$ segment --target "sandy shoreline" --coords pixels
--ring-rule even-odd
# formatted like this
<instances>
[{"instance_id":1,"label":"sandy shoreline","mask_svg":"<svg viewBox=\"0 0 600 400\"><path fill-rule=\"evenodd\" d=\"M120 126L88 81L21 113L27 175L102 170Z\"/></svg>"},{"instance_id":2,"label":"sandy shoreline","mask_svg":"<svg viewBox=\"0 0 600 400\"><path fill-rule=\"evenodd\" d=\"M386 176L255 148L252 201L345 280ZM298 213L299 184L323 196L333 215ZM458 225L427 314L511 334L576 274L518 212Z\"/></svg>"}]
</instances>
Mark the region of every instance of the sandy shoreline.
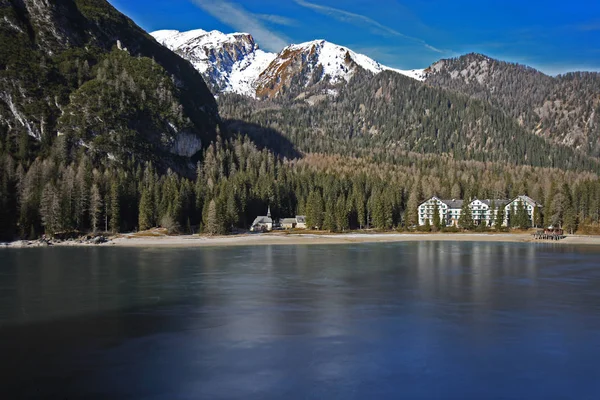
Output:
<instances>
[{"instance_id":1,"label":"sandy shoreline","mask_svg":"<svg viewBox=\"0 0 600 400\"><path fill-rule=\"evenodd\" d=\"M98 245L73 242L56 243L52 246L71 247L201 247L234 246L277 245L349 244L356 243L382 243L428 241L493 242L541 243L551 243L559 245L571 244L586 245L600 245L600 237L586 236L570 236L560 241L535 241L530 234L522 233L488 234L466 233L414 234L406 233L392 233L370 234L365 233L345 234L296 234L271 233L267 234L246 234L242 235L210 237L206 236L147 236L125 235L112 239L107 243ZM0 248L17 248L40 247L24 241L0 245Z\"/></svg>"},{"instance_id":2,"label":"sandy shoreline","mask_svg":"<svg viewBox=\"0 0 600 400\"><path fill-rule=\"evenodd\" d=\"M304 245L327 244L378 243L410 242L421 241L445 241L476 242L501 242L577 244L600 245L600 237L571 236L563 240L555 242L545 241L534 241L531 234L391 234L336 234L322 235L300 234L265 234L216 237L190 236L143 238L120 238L112 241L112 245L126 247L195 247L228 246L273 245Z\"/></svg>"}]
</instances>

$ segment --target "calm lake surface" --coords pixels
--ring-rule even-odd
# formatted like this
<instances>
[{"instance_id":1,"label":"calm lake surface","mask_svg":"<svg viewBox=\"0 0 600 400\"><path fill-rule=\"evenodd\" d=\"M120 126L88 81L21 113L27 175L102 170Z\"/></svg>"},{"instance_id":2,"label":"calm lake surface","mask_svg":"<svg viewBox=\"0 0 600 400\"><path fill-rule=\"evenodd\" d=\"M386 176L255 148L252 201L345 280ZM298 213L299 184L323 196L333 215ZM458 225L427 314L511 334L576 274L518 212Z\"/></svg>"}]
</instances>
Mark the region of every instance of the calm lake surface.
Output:
<instances>
[{"instance_id":1,"label":"calm lake surface","mask_svg":"<svg viewBox=\"0 0 600 400\"><path fill-rule=\"evenodd\" d=\"M415 243L176 249L55 248L0 251L0 398L123 399L581 399L600 399L600 248L533 244L426 242Z\"/></svg>"}]
</instances>

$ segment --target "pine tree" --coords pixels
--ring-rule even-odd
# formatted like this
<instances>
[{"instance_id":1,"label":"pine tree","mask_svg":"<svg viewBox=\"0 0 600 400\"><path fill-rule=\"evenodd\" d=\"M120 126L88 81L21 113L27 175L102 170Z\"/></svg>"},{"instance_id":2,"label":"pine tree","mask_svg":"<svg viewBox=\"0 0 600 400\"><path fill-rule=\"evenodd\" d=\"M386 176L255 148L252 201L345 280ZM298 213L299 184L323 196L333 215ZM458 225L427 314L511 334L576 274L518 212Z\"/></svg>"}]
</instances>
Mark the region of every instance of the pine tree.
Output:
<instances>
[{"instance_id":1,"label":"pine tree","mask_svg":"<svg viewBox=\"0 0 600 400\"><path fill-rule=\"evenodd\" d=\"M327 197L325 203L325 211L323 219L323 230L332 231L336 231L337 226L336 222L335 211L336 202L335 204L333 197Z\"/></svg>"},{"instance_id":2,"label":"pine tree","mask_svg":"<svg viewBox=\"0 0 600 400\"><path fill-rule=\"evenodd\" d=\"M222 216L219 212L219 208L215 199L212 199L208 204L207 215L205 221L205 232L211 235L215 235L222 234L223 232Z\"/></svg>"},{"instance_id":3,"label":"pine tree","mask_svg":"<svg viewBox=\"0 0 600 400\"><path fill-rule=\"evenodd\" d=\"M379 229L385 229L386 220L385 215L385 208L383 194L378 190L373 192L370 200L371 208L372 221L374 228Z\"/></svg>"},{"instance_id":4,"label":"pine tree","mask_svg":"<svg viewBox=\"0 0 600 400\"><path fill-rule=\"evenodd\" d=\"M461 208L461 212L458 223L459 223L459 226L463 229L469 230L473 229L474 225L471 208L469 206L470 203L466 200L465 200Z\"/></svg>"},{"instance_id":5,"label":"pine tree","mask_svg":"<svg viewBox=\"0 0 600 400\"><path fill-rule=\"evenodd\" d=\"M91 189L90 197L89 212L91 225L93 232L96 232L98 228L100 222L100 218L102 210L102 206L103 204L101 195L98 187L95 183Z\"/></svg>"},{"instance_id":6,"label":"pine tree","mask_svg":"<svg viewBox=\"0 0 600 400\"><path fill-rule=\"evenodd\" d=\"M357 214L357 220L359 228L362 229L367 225L367 217L365 196L364 192L357 189L354 193L354 198L355 206Z\"/></svg>"},{"instance_id":7,"label":"pine tree","mask_svg":"<svg viewBox=\"0 0 600 400\"><path fill-rule=\"evenodd\" d=\"M504 208L500 206L498 206L496 212L496 214L494 222L494 227L496 231L501 231L504 223L505 215Z\"/></svg>"},{"instance_id":8,"label":"pine tree","mask_svg":"<svg viewBox=\"0 0 600 400\"><path fill-rule=\"evenodd\" d=\"M120 195L120 190L119 185L115 180L111 185L110 200L110 228L113 233L120 233L121 221Z\"/></svg>"},{"instance_id":9,"label":"pine tree","mask_svg":"<svg viewBox=\"0 0 600 400\"><path fill-rule=\"evenodd\" d=\"M530 227L531 223L526 207L523 201L519 200L515 206L512 213L511 218L511 227L514 228L527 229Z\"/></svg>"},{"instance_id":10,"label":"pine tree","mask_svg":"<svg viewBox=\"0 0 600 400\"><path fill-rule=\"evenodd\" d=\"M430 220L428 218L425 220L425 224L422 229L422 230L426 232L430 232L432 230L432 226Z\"/></svg>"},{"instance_id":11,"label":"pine tree","mask_svg":"<svg viewBox=\"0 0 600 400\"><path fill-rule=\"evenodd\" d=\"M440 209L438 203L436 202L433 209L433 227L434 231L438 231L442 228L442 224L440 216Z\"/></svg>"},{"instance_id":12,"label":"pine tree","mask_svg":"<svg viewBox=\"0 0 600 400\"><path fill-rule=\"evenodd\" d=\"M147 230L155 226L154 213L154 208L152 198L152 194L150 190L145 186L142 190L139 207L139 215L138 219L139 229L141 231Z\"/></svg>"},{"instance_id":13,"label":"pine tree","mask_svg":"<svg viewBox=\"0 0 600 400\"><path fill-rule=\"evenodd\" d=\"M227 225L232 231L236 225L237 226L239 219L239 208L238 204L237 197L233 191L229 191L227 196L226 205L226 213Z\"/></svg>"},{"instance_id":14,"label":"pine tree","mask_svg":"<svg viewBox=\"0 0 600 400\"><path fill-rule=\"evenodd\" d=\"M490 216L489 221L489 225L490 227L494 227L497 216L497 208L495 200L492 200L489 210Z\"/></svg>"},{"instance_id":15,"label":"pine tree","mask_svg":"<svg viewBox=\"0 0 600 400\"><path fill-rule=\"evenodd\" d=\"M336 207L336 216L337 230L343 232L349 228L349 214L346 202L346 200L342 194L337 200Z\"/></svg>"},{"instance_id":16,"label":"pine tree","mask_svg":"<svg viewBox=\"0 0 600 400\"><path fill-rule=\"evenodd\" d=\"M40 205L40 211L42 222L47 234L52 235L61 230L60 221L60 215L61 211L60 202L60 196L55 186L51 182L46 184L42 193Z\"/></svg>"},{"instance_id":17,"label":"pine tree","mask_svg":"<svg viewBox=\"0 0 600 400\"><path fill-rule=\"evenodd\" d=\"M319 190L315 190L310 193L308 198L307 205L307 225L310 229L314 228L320 229L323 225L323 204Z\"/></svg>"},{"instance_id":18,"label":"pine tree","mask_svg":"<svg viewBox=\"0 0 600 400\"><path fill-rule=\"evenodd\" d=\"M418 183L416 183L410 193L407 204L406 217L407 226L410 227L418 225L418 209L420 197Z\"/></svg>"}]
</instances>

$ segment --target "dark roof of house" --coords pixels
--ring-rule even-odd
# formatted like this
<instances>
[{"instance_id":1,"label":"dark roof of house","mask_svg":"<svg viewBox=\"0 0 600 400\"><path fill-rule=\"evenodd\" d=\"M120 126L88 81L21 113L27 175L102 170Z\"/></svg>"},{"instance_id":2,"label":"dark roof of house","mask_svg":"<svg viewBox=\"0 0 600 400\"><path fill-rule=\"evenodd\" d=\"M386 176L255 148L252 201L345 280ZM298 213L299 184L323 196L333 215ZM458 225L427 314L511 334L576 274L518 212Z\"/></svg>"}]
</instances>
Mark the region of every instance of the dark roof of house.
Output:
<instances>
[{"instance_id":1,"label":"dark roof of house","mask_svg":"<svg viewBox=\"0 0 600 400\"><path fill-rule=\"evenodd\" d=\"M306 223L306 216L299 215L301 216L296 216L296 221L299 223Z\"/></svg>"},{"instance_id":2,"label":"dark roof of house","mask_svg":"<svg viewBox=\"0 0 600 400\"><path fill-rule=\"evenodd\" d=\"M445 204L449 207L452 208L461 208L463 203L463 200L455 200L457 199L447 200L441 199L436 196L433 196L433 197L425 201L420 203L419 206L420 206L435 198L436 199Z\"/></svg>"},{"instance_id":3,"label":"dark roof of house","mask_svg":"<svg viewBox=\"0 0 600 400\"><path fill-rule=\"evenodd\" d=\"M510 201L507 204L511 203L517 200L522 199L526 202L530 204L536 206L541 207L543 206L536 201L528 196L524 195L519 195L521 196L518 196L514 199Z\"/></svg>"},{"instance_id":4,"label":"dark roof of house","mask_svg":"<svg viewBox=\"0 0 600 400\"><path fill-rule=\"evenodd\" d=\"M297 223L297 222L296 218L284 218L279 222L282 224L293 224Z\"/></svg>"},{"instance_id":5,"label":"dark roof of house","mask_svg":"<svg viewBox=\"0 0 600 400\"><path fill-rule=\"evenodd\" d=\"M493 205L495 205L495 207L503 207L507 205L510 201L511 200L503 199L487 199L483 200L479 199L478 200L490 207Z\"/></svg>"},{"instance_id":6,"label":"dark roof of house","mask_svg":"<svg viewBox=\"0 0 600 400\"><path fill-rule=\"evenodd\" d=\"M462 200L453 199L451 200L439 200L448 206L450 208L455 209L462 208L464 201Z\"/></svg>"},{"instance_id":7,"label":"dark roof of house","mask_svg":"<svg viewBox=\"0 0 600 400\"><path fill-rule=\"evenodd\" d=\"M525 201L533 205L542 206L534 200L527 196L519 196L512 200L504 199L473 199L473 200L478 200L483 203L490 207L494 204L496 208L497 207L503 207L521 198ZM434 196L433 198L437 199L452 209L459 209L463 207L464 200L456 199L450 199L452 200L444 199L440 199ZM427 203L430 199L426 201L421 203L420 205Z\"/></svg>"}]
</instances>

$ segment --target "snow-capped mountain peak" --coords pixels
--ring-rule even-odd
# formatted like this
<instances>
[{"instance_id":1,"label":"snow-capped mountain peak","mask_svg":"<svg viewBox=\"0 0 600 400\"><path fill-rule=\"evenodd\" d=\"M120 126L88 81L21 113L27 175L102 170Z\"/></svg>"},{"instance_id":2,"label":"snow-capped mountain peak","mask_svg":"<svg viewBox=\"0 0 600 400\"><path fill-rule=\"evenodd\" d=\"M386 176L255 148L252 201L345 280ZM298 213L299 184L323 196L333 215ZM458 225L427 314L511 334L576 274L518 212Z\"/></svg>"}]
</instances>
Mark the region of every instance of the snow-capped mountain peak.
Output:
<instances>
[{"instance_id":1,"label":"snow-capped mountain peak","mask_svg":"<svg viewBox=\"0 0 600 400\"><path fill-rule=\"evenodd\" d=\"M190 61L198 71L202 73L206 81L215 93L226 92L235 92L246 95L254 96L253 86L256 78L265 67L275 58L275 54L262 51L251 35L246 33L238 33L226 34L215 30L210 32L199 29L194 31L183 32L168 30L153 32L152 36L161 43Z\"/></svg>"},{"instance_id":2,"label":"snow-capped mountain peak","mask_svg":"<svg viewBox=\"0 0 600 400\"><path fill-rule=\"evenodd\" d=\"M423 70L402 71L384 66L365 55L357 53L348 48L331 43L325 40L314 40L309 42L287 46L279 54L263 52L250 34L242 33L225 34L218 31L207 31L199 29L187 32L181 32L174 30L153 31L152 35L158 41L190 61L202 74L215 93L234 92L254 97L275 97L292 87L307 86L323 82L333 85L349 81L360 68L375 74L389 70L420 80L424 79Z\"/></svg>"}]
</instances>

